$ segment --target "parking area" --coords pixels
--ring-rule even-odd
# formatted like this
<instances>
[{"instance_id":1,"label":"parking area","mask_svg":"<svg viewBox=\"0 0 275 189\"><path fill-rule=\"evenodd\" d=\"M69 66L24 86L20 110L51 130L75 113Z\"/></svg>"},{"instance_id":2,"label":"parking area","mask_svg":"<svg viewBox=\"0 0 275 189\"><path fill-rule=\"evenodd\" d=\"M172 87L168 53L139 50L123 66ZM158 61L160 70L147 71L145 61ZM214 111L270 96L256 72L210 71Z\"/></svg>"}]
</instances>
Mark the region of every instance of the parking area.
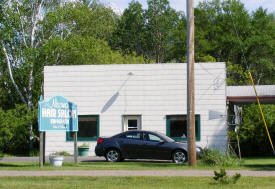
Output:
<instances>
[{"instance_id":1,"label":"parking area","mask_svg":"<svg viewBox=\"0 0 275 189\"><path fill-rule=\"evenodd\" d=\"M0 162L39 162L39 157L0 157ZM106 161L104 157L90 156L79 156L78 159L79 162L104 162ZM125 162L162 162L167 163L172 161L170 160L157 160L139 159L126 159ZM72 156L64 156L64 162L74 162L74 157ZM49 158L47 155L46 157L46 162L50 161L49 160Z\"/></svg>"}]
</instances>

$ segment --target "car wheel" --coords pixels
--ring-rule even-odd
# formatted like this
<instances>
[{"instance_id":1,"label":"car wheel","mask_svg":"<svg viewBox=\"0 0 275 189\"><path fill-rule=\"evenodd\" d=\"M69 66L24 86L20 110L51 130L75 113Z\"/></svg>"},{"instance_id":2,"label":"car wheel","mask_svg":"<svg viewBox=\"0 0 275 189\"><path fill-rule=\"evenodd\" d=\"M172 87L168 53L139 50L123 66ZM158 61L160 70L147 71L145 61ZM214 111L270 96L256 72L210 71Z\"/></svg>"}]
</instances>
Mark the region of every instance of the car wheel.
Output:
<instances>
[{"instance_id":1,"label":"car wheel","mask_svg":"<svg viewBox=\"0 0 275 189\"><path fill-rule=\"evenodd\" d=\"M108 162L116 162L120 161L120 152L116 149L108 149L106 153L105 157Z\"/></svg>"},{"instance_id":2,"label":"car wheel","mask_svg":"<svg viewBox=\"0 0 275 189\"><path fill-rule=\"evenodd\" d=\"M186 152L185 152L181 150L176 150L172 155L172 159L174 163L182 163L186 162L187 158L187 156Z\"/></svg>"}]
</instances>

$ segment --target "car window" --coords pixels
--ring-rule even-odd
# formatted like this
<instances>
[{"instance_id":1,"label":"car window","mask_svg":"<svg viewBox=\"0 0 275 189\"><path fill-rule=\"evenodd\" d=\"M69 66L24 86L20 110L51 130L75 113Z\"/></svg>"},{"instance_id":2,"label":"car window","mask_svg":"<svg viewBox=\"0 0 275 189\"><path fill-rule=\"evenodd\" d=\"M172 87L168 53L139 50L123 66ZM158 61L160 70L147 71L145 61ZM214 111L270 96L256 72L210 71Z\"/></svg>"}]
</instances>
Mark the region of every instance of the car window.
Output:
<instances>
[{"instance_id":1,"label":"car window","mask_svg":"<svg viewBox=\"0 0 275 189\"><path fill-rule=\"evenodd\" d=\"M158 132L157 131L158 135L159 135L165 140L168 142L174 142L176 141L167 136L162 133Z\"/></svg>"},{"instance_id":2,"label":"car window","mask_svg":"<svg viewBox=\"0 0 275 189\"><path fill-rule=\"evenodd\" d=\"M149 141L158 141L159 142L163 140L163 139L156 135L148 133L145 133L144 138L144 140Z\"/></svg>"},{"instance_id":3,"label":"car window","mask_svg":"<svg viewBox=\"0 0 275 189\"><path fill-rule=\"evenodd\" d=\"M132 133L127 133L123 136L121 137L126 138L135 139L139 139L140 141L141 137L141 134L138 132L130 132Z\"/></svg>"}]
</instances>

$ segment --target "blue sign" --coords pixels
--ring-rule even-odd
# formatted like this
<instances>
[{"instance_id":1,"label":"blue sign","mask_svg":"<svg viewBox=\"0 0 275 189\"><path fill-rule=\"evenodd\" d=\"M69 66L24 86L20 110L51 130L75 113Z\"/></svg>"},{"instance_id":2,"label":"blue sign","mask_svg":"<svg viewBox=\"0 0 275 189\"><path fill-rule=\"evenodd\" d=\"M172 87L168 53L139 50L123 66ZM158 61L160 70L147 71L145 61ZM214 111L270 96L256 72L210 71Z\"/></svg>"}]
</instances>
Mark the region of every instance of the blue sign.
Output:
<instances>
[{"instance_id":1,"label":"blue sign","mask_svg":"<svg viewBox=\"0 0 275 189\"><path fill-rule=\"evenodd\" d=\"M67 100L65 97L61 96L53 96L47 101L42 101L44 100L39 101L39 131L68 131L66 132L78 131L78 118L77 105Z\"/></svg>"}]
</instances>

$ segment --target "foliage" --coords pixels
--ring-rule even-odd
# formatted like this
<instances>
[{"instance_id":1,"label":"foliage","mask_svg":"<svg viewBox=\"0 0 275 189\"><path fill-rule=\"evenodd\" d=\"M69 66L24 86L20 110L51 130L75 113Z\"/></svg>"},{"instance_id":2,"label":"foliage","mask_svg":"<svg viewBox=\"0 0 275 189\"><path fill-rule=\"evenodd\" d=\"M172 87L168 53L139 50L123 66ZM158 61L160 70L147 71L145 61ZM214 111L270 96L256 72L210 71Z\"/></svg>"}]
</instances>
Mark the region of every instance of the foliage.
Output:
<instances>
[{"instance_id":1,"label":"foliage","mask_svg":"<svg viewBox=\"0 0 275 189\"><path fill-rule=\"evenodd\" d=\"M71 156L71 154L65 151L57 151L59 152L55 152L51 154L49 155L51 156Z\"/></svg>"},{"instance_id":2,"label":"foliage","mask_svg":"<svg viewBox=\"0 0 275 189\"><path fill-rule=\"evenodd\" d=\"M89 147L90 147L89 144L84 142L83 144L78 147L82 148L80 147L86 147L84 148Z\"/></svg>"},{"instance_id":3,"label":"foliage","mask_svg":"<svg viewBox=\"0 0 275 189\"><path fill-rule=\"evenodd\" d=\"M216 181L221 184L236 184L237 181L241 178L241 174L237 173L231 177L227 176L227 174L225 170L226 169L220 169L220 172L214 171L214 175L216 175L212 178Z\"/></svg>"},{"instance_id":4,"label":"foliage","mask_svg":"<svg viewBox=\"0 0 275 189\"><path fill-rule=\"evenodd\" d=\"M258 9L250 15L239 0L235 1L227 0L224 1L216 0L201 2L195 12L196 19L195 23L196 27L196 40L195 44L196 54L200 56L207 55L211 55L218 61L230 62L228 69L228 84L232 85L242 85L248 83L247 74L248 70L252 72L257 84L269 84L274 83L275 79L274 74L274 66L275 59L274 42L274 16L261 8Z\"/></svg>"},{"instance_id":5,"label":"foliage","mask_svg":"<svg viewBox=\"0 0 275 189\"><path fill-rule=\"evenodd\" d=\"M36 110L32 111L28 110L27 106L25 105L16 105L14 109L6 110L4 110L0 109L0 148L3 152L7 153L16 154L26 154L27 151L28 153L28 140L30 133L27 126L30 124L34 124L36 122L37 112Z\"/></svg>"},{"instance_id":6,"label":"foliage","mask_svg":"<svg viewBox=\"0 0 275 189\"><path fill-rule=\"evenodd\" d=\"M138 54L136 55L144 55L146 54L145 43L145 28L144 9L143 11L142 6L139 2L135 1L132 1L129 5L124 11L122 16L121 17L118 21L116 29L113 34L113 37L111 42L111 46L116 49L121 49L123 54L136 53Z\"/></svg>"},{"instance_id":7,"label":"foliage","mask_svg":"<svg viewBox=\"0 0 275 189\"><path fill-rule=\"evenodd\" d=\"M28 156L33 157L41 155L40 154L40 150L36 148L32 148L34 149L30 149L29 152Z\"/></svg>"},{"instance_id":8,"label":"foliage","mask_svg":"<svg viewBox=\"0 0 275 189\"><path fill-rule=\"evenodd\" d=\"M206 153L202 154L201 159L202 163L209 166L214 166L227 167L240 165L240 163L239 159L236 158L231 156L232 155L227 155L223 154L220 150L215 149L211 149L209 148L204 150L205 152Z\"/></svg>"},{"instance_id":9,"label":"foliage","mask_svg":"<svg viewBox=\"0 0 275 189\"><path fill-rule=\"evenodd\" d=\"M139 2L135 1L132 1L127 9L126 9L118 22L117 27L113 35L113 39L110 43L114 49L121 49L124 54L133 53L134 51L138 55L143 55L143 56L149 64L152 60L158 63L166 62L170 48L173 48L171 42L173 38L172 30L178 25L179 21L179 16L180 14L170 7L168 0L148 0L148 9L144 10Z\"/></svg>"},{"instance_id":10,"label":"foliage","mask_svg":"<svg viewBox=\"0 0 275 189\"><path fill-rule=\"evenodd\" d=\"M223 1L220 0L202 1L195 10L195 62L227 62L227 81L228 85L245 85L249 83L248 75L248 71L251 71L255 80L256 84L271 84L275 82L274 67L275 69L275 52L274 47L275 29L274 14L268 14L266 9L259 8L250 14L245 8L243 3L239 0L234 1L228 0ZM112 39L109 43L113 49L120 49L125 54L135 52L145 58L147 62L153 61L158 62L186 62L186 40L187 36L186 31L187 25L185 15L181 12L177 12L171 8L167 0L149 0L147 9L142 9L141 4L136 1L132 1L119 20L117 26L114 31Z\"/></svg>"},{"instance_id":11,"label":"foliage","mask_svg":"<svg viewBox=\"0 0 275 189\"><path fill-rule=\"evenodd\" d=\"M240 139L240 144L241 152L243 156L268 155L272 155L272 150L263 121L257 104L253 104L251 105L243 105L242 110L243 120L240 126L238 131ZM266 121L269 131L271 138L274 143L275 135L275 105L261 105ZM231 142L236 140L236 135L232 132L228 134L231 138Z\"/></svg>"}]
</instances>

